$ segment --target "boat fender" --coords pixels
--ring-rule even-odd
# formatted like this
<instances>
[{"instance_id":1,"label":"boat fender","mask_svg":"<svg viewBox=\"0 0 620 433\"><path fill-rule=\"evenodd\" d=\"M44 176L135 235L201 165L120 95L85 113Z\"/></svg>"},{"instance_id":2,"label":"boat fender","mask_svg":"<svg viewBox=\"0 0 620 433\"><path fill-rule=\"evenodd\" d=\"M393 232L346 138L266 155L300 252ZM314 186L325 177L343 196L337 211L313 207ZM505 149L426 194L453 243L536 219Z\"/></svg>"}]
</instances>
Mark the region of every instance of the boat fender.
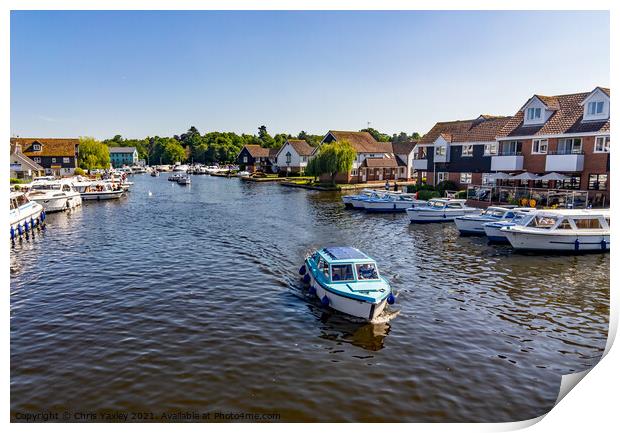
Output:
<instances>
[{"instance_id":1,"label":"boat fender","mask_svg":"<svg viewBox=\"0 0 620 433\"><path fill-rule=\"evenodd\" d=\"M309 294L314 295L316 294L316 289L312 286L310 286L308 290Z\"/></svg>"},{"instance_id":2,"label":"boat fender","mask_svg":"<svg viewBox=\"0 0 620 433\"><path fill-rule=\"evenodd\" d=\"M395 297L391 292L387 298L387 302L389 305L393 305L395 302Z\"/></svg>"},{"instance_id":3,"label":"boat fender","mask_svg":"<svg viewBox=\"0 0 620 433\"><path fill-rule=\"evenodd\" d=\"M601 241L601 248L602 250L606 250L607 244L606 240L604 239L602 240Z\"/></svg>"},{"instance_id":4,"label":"boat fender","mask_svg":"<svg viewBox=\"0 0 620 433\"><path fill-rule=\"evenodd\" d=\"M29 230L29 224L27 220L25 221L24 222L24 228L27 233Z\"/></svg>"},{"instance_id":5,"label":"boat fender","mask_svg":"<svg viewBox=\"0 0 620 433\"><path fill-rule=\"evenodd\" d=\"M15 231L13 226L11 226L10 229L10 234L11 240L14 240L15 235Z\"/></svg>"},{"instance_id":6,"label":"boat fender","mask_svg":"<svg viewBox=\"0 0 620 433\"><path fill-rule=\"evenodd\" d=\"M18 224L17 227L19 236L20 236L24 233L23 232L21 224Z\"/></svg>"},{"instance_id":7,"label":"boat fender","mask_svg":"<svg viewBox=\"0 0 620 433\"><path fill-rule=\"evenodd\" d=\"M310 283L310 276L309 274L305 274L303 278L303 282L307 284Z\"/></svg>"},{"instance_id":8,"label":"boat fender","mask_svg":"<svg viewBox=\"0 0 620 433\"><path fill-rule=\"evenodd\" d=\"M46 217L45 211L42 211L40 215L41 219L41 221L43 221L47 218Z\"/></svg>"},{"instance_id":9,"label":"boat fender","mask_svg":"<svg viewBox=\"0 0 620 433\"><path fill-rule=\"evenodd\" d=\"M304 265L302 265L299 270L299 274L302 275L306 274L306 266Z\"/></svg>"},{"instance_id":10,"label":"boat fender","mask_svg":"<svg viewBox=\"0 0 620 433\"><path fill-rule=\"evenodd\" d=\"M580 250L579 249L580 244L578 239L576 239L574 245L575 252L576 251Z\"/></svg>"},{"instance_id":11,"label":"boat fender","mask_svg":"<svg viewBox=\"0 0 620 433\"><path fill-rule=\"evenodd\" d=\"M324 306L328 306L330 302L329 298L326 295L321 298L321 304Z\"/></svg>"},{"instance_id":12,"label":"boat fender","mask_svg":"<svg viewBox=\"0 0 620 433\"><path fill-rule=\"evenodd\" d=\"M34 229L35 225L35 221L34 221L33 217L31 217L30 224L32 229Z\"/></svg>"}]
</instances>

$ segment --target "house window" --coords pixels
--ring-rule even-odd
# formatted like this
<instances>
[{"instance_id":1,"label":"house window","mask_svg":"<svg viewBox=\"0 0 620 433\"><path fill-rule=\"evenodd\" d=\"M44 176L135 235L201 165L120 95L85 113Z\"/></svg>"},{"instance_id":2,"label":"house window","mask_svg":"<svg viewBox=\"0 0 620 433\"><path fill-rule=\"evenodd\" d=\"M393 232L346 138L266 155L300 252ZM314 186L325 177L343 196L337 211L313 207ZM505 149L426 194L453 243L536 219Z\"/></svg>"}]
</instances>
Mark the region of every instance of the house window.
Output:
<instances>
[{"instance_id":1,"label":"house window","mask_svg":"<svg viewBox=\"0 0 620 433\"><path fill-rule=\"evenodd\" d=\"M41 158L39 157L34 157L33 160L36 163L41 163Z\"/></svg>"},{"instance_id":2,"label":"house window","mask_svg":"<svg viewBox=\"0 0 620 433\"><path fill-rule=\"evenodd\" d=\"M593 190L607 190L607 178L608 178L607 174L590 174L588 182L588 189Z\"/></svg>"},{"instance_id":3,"label":"house window","mask_svg":"<svg viewBox=\"0 0 620 433\"><path fill-rule=\"evenodd\" d=\"M561 188L566 189L580 189L580 185L581 179L579 175L574 175L567 179L561 182Z\"/></svg>"},{"instance_id":4,"label":"house window","mask_svg":"<svg viewBox=\"0 0 620 433\"><path fill-rule=\"evenodd\" d=\"M561 139L558 144L558 150L557 154L561 155L576 154L582 154L582 142L581 138L570 138L568 139Z\"/></svg>"},{"instance_id":5,"label":"house window","mask_svg":"<svg viewBox=\"0 0 620 433\"><path fill-rule=\"evenodd\" d=\"M39 144L33 144L32 149L33 147L33 151L41 151L41 145Z\"/></svg>"},{"instance_id":6,"label":"house window","mask_svg":"<svg viewBox=\"0 0 620 433\"><path fill-rule=\"evenodd\" d=\"M352 169L351 172L351 176L358 176L358 170L356 169Z\"/></svg>"},{"instance_id":7,"label":"house window","mask_svg":"<svg viewBox=\"0 0 620 433\"><path fill-rule=\"evenodd\" d=\"M498 153L498 144L496 143L489 143L484 145L484 154L485 156L492 155L497 155Z\"/></svg>"},{"instance_id":8,"label":"house window","mask_svg":"<svg viewBox=\"0 0 620 433\"><path fill-rule=\"evenodd\" d=\"M291 154L292 153L288 152L286 154L286 163L289 164L291 163Z\"/></svg>"},{"instance_id":9,"label":"house window","mask_svg":"<svg viewBox=\"0 0 620 433\"><path fill-rule=\"evenodd\" d=\"M593 101L588 103L588 109L587 113L590 115L602 114L603 112L604 106L604 102L602 101Z\"/></svg>"},{"instance_id":10,"label":"house window","mask_svg":"<svg viewBox=\"0 0 620 433\"><path fill-rule=\"evenodd\" d=\"M446 172L437 172L437 182L439 183L448 180L448 173Z\"/></svg>"},{"instance_id":11,"label":"house window","mask_svg":"<svg viewBox=\"0 0 620 433\"><path fill-rule=\"evenodd\" d=\"M460 176L460 183L463 184L471 184L472 182L472 173L461 173Z\"/></svg>"},{"instance_id":12,"label":"house window","mask_svg":"<svg viewBox=\"0 0 620 433\"><path fill-rule=\"evenodd\" d=\"M597 153L609 153L610 149L610 137L608 136L606 137L596 137L594 152Z\"/></svg>"},{"instance_id":13,"label":"house window","mask_svg":"<svg viewBox=\"0 0 620 433\"><path fill-rule=\"evenodd\" d=\"M548 140L544 139L536 139L532 141L532 154L547 154L548 146Z\"/></svg>"},{"instance_id":14,"label":"house window","mask_svg":"<svg viewBox=\"0 0 620 433\"><path fill-rule=\"evenodd\" d=\"M461 155L464 157L469 157L473 156L473 145L463 145L462 147L462 151Z\"/></svg>"},{"instance_id":15,"label":"house window","mask_svg":"<svg viewBox=\"0 0 620 433\"><path fill-rule=\"evenodd\" d=\"M501 155L504 156L510 156L521 155L522 147L522 142L520 141L510 141L506 142L502 142L501 145Z\"/></svg>"},{"instance_id":16,"label":"house window","mask_svg":"<svg viewBox=\"0 0 620 433\"><path fill-rule=\"evenodd\" d=\"M307 162L307 156L302 156L301 158L302 162Z\"/></svg>"},{"instance_id":17,"label":"house window","mask_svg":"<svg viewBox=\"0 0 620 433\"><path fill-rule=\"evenodd\" d=\"M244 156L243 159L243 163L247 163L248 161L248 160L247 156Z\"/></svg>"},{"instance_id":18,"label":"house window","mask_svg":"<svg viewBox=\"0 0 620 433\"><path fill-rule=\"evenodd\" d=\"M427 173L426 171L422 171L421 174L421 182L426 183L427 181Z\"/></svg>"},{"instance_id":19,"label":"house window","mask_svg":"<svg viewBox=\"0 0 620 433\"><path fill-rule=\"evenodd\" d=\"M494 181L492 177L491 178L491 173L483 173L482 176L482 185L490 185L494 183Z\"/></svg>"},{"instance_id":20,"label":"house window","mask_svg":"<svg viewBox=\"0 0 620 433\"><path fill-rule=\"evenodd\" d=\"M438 156L445 156L446 152L446 147L444 146L437 146L435 150L435 155Z\"/></svg>"},{"instance_id":21,"label":"house window","mask_svg":"<svg viewBox=\"0 0 620 433\"><path fill-rule=\"evenodd\" d=\"M51 162L54 163L56 163L56 159L54 156L52 159L51 157Z\"/></svg>"},{"instance_id":22,"label":"house window","mask_svg":"<svg viewBox=\"0 0 620 433\"><path fill-rule=\"evenodd\" d=\"M530 120L539 120L541 117L541 108L537 108L531 107L533 108L528 108L527 113L527 119Z\"/></svg>"},{"instance_id":23,"label":"house window","mask_svg":"<svg viewBox=\"0 0 620 433\"><path fill-rule=\"evenodd\" d=\"M70 162L70 158L68 157L63 157L63 163L68 163Z\"/></svg>"}]
</instances>

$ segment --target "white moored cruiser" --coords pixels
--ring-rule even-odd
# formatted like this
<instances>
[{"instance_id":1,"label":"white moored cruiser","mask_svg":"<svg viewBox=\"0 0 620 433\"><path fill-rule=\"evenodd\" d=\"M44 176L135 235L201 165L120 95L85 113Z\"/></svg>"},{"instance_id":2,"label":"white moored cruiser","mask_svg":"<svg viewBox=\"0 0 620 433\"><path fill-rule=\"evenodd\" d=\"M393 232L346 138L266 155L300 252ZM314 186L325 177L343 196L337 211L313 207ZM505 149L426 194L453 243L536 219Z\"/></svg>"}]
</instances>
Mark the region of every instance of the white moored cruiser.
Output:
<instances>
[{"instance_id":1,"label":"white moored cruiser","mask_svg":"<svg viewBox=\"0 0 620 433\"><path fill-rule=\"evenodd\" d=\"M522 225L527 223L531 217L531 215L538 209L534 208L516 208L514 217L509 220L496 221L483 223L483 229L489 241L495 243L509 243L505 235L501 230L501 228L515 225Z\"/></svg>"},{"instance_id":2,"label":"white moored cruiser","mask_svg":"<svg viewBox=\"0 0 620 433\"><path fill-rule=\"evenodd\" d=\"M358 194L354 194L342 196L341 200L344 203L345 207L353 207L352 200L355 198L362 197L367 198L371 196L375 191L371 189L364 189Z\"/></svg>"},{"instance_id":3,"label":"white moored cruiser","mask_svg":"<svg viewBox=\"0 0 620 433\"><path fill-rule=\"evenodd\" d=\"M417 206L406 210L411 222L417 223L453 221L457 217L469 214L477 214L481 211L475 208L466 206L464 199L435 198L428 201L426 205Z\"/></svg>"},{"instance_id":4,"label":"white moored cruiser","mask_svg":"<svg viewBox=\"0 0 620 433\"><path fill-rule=\"evenodd\" d=\"M113 188L112 183L108 182L97 181L95 182L91 182L86 185L80 185L80 193L83 200L99 200L118 199L124 195L124 191L121 187Z\"/></svg>"},{"instance_id":5,"label":"white moored cruiser","mask_svg":"<svg viewBox=\"0 0 620 433\"><path fill-rule=\"evenodd\" d=\"M539 210L533 213L531 218L523 225L516 225L500 228L514 249L546 251L571 251L578 252L582 251L605 252L610 249L610 209L601 210L587 209L583 210Z\"/></svg>"},{"instance_id":6,"label":"white moored cruiser","mask_svg":"<svg viewBox=\"0 0 620 433\"><path fill-rule=\"evenodd\" d=\"M45 211L41 205L33 201L29 201L25 194L22 192L10 192L10 212L9 216L10 228L10 234L12 241L16 236L20 236L24 233L26 233L36 227L40 226L45 219Z\"/></svg>"},{"instance_id":7,"label":"white moored cruiser","mask_svg":"<svg viewBox=\"0 0 620 433\"><path fill-rule=\"evenodd\" d=\"M73 186L69 180L44 180L33 182L27 196L30 201L34 201L42 205L46 212L56 212L71 209L81 205L82 201L80 194Z\"/></svg>"},{"instance_id":8,"label":"white moored cruiser","mask_svg":"<svg viewBox=\"0 0 620 433\"><path fill-rule=\"evenodd\" d=\"M415 199L415 194L410 194L398 192L388 192L382 197L372 197L362 202L362 204L367 212L405 212L406 209L426 204L426 201Z\"/></svg>"},{"instance_id":9,"label":"white moored cruiser","mask_svg":"<svg viewBox=\"0 0 620 433\"><path fill-rule=\"evenodd\" d=\"M490 206L479 214L467 215L456 217L454 220L457 228L462 235L485 235L484 226L485 223L499 221L506 221L513 218L515 214L515 210L514 207L508 207Z\"/></svg>"}]
</instances>

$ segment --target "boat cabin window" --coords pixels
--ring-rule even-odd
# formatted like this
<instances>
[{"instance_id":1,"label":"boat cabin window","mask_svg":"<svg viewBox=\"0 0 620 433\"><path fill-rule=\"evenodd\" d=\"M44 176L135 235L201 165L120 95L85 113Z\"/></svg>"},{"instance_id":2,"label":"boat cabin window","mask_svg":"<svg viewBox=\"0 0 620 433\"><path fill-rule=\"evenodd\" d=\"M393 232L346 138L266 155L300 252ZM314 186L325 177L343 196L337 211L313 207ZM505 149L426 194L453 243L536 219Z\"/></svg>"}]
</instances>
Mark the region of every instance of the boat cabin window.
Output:
<instances>
[{"instance_id":1,"label":"boat cabin window","mask_svg":"<svg viewBox=\"0 0 620 433\"><path fill-rule=\"evenodd\" d=\"M353 273L352 265L348 264L343 265L332 265L332 276L331 280L335 282L336 281L350 281L354 280Z\"/></svg>"},{"instance_id":2,"label":"boat cabin window","mask_svg":"<svg viewBox=\"0 0 620 433\"><path fill-rule=\"evenodd\" d=\"M443 209L445 206L443 202L435 201L433 202L429 202L430 207L439 208L439 209Z\"/></svg>"},{"instance_id":3,"label":"boat cabin window","mask_svg":"<svg viewBox=\"0 0 620 433\"><path fill-rule=\"evenodd\" d=\"M528 227L543 228L550 228L554 226L557 220L557 218L556 217L546 216L535 216L527 225Z\"/></svg>"},{"instance_id":4,"label":"boat cabin window","mask_svg":"<svg viewBox=\"0 0 620 433\"><path fill-rule=\"evenodd\" d=\"M357 264L356 266L357 268L358 280L374 280L378 279L378 275L375 263L364 263L362 264Z\"/></svg>"},{"instance_id":5,"label":"boat cabin window","mask_svg":"<svg viewBox=\"0 0 620 433\"><path fill-rule=\"evenodd\" d=\"M323 273L326 278L329 278L329 265L321 258L318 263L318 267L319 271Z\"/></svg>"},{"instance_id":6,"label":"boat cabin window","mask_svg":"<svg viewBox=\"0 0 620 433\"><path fill-rule=\"evenodd\" d=\"M557 228L561 230L571 230L572 228L568 219L563 219L560 223Z\"/></svg>"},{"instance_id":7,"label":"boat cabin window","mask_svg":"<svg viewBox=\"0 0 620 433\"><path fill-rule=\"evenodd\" d=\"M585 218L583 219L576 219L574 220L575 224L578 229L601 229L602 227L600 222L598 218Z\"/></svg>"},{"instance_id":8,"label":"boat cabin window","mask_svg":"<svg viewBox=\"0 0 620 433\"><path fill-rule=\"evenodd\" d=\"M71 189L69 185L65 184L62 189L64 191L71 191Z\"/></svg>"},{"instance_id":9,"label":"boat cabin window","mask_svg":"<svg viewBox=\"0 0 620 433\"><path fill-rule=\"evenodd\" d=\"M17 208L16 200L14 199L10 199L10 209L13 210L13 209Z\"/></svg>"},{"instance_id":10,"label":"boat cabin window","mask_svg":"<svg viewBox=\"0 0 620 433\"><path fill-rule=\"evenodd\" d=\"M462 208L461 203L448 203L447 206L448 208L453 209L460 209Z\"/></svg>"},{"instance_id":11,"label":"boat cabin window","mask_svg":"<svg viewBox=\"0 0 620 433\"><path fill-rule=\"evenodd\" d=\"M319 264L318 263L320 259L320 254L317 252L316 252L312 255L312 259L315 263Z\"/></svg>"},{"instance_id":12,"label":"boat cabin window","mask_svg":"<svg viewBox=\"0 0 620 433\"><path fill-rule=\"evenodd\" d=\"M20 195L16 197L16 201L17 207L23 206L24 205L28 203L28 201L25 195Z\"/></svg>"}]
</instances>

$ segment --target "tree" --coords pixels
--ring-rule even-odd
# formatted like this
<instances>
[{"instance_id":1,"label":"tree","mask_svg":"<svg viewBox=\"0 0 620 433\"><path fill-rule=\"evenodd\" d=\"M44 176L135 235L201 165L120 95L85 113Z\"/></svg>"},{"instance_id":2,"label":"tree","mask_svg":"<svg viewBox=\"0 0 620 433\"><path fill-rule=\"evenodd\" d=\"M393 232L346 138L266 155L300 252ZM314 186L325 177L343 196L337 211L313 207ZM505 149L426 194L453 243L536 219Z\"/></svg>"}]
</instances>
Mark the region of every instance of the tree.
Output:
<instances>
[{"instance_id":1,"label":"tree","mask_svg":"<svg viewBox=\"0 0 620 433\"><path fill-rule=\"evenodd\" d=\"M276 143L274 139L267 131L267 129L265 125L261 125L258 129L259 134L258 135L259 140L261 145L264 147L272 148L276 146Z\"/></svg>"},{"instance_id":2,"label":"tree","mask_svg":"<svg viewBox=\"0 0 620 433\"><path fill-rule=\"evenodd\" d=\"M315 159L316 167L311 167L312 173L326 174L330 174L332 186L335 182L336 175L340 172L349 172L357 155L356 151L348 141L344 140L322 145ZM317 176L315 174L310 175Z\"/></svg>"},{"instance_id":3,"label":"tree","mask_svg":"<svg viewBox=\"0 0 620 433\"><path fill-rule=\"evenodd\" d=\"M381 142L389 142L391 138L389 135L381 133L375 129L373 128L368 128L360 130L360 132L367 132L371 134L376 141Z\"/></svg>"},{"instance_id":4,"label":"tree","mask_svg":"<svg viewBox=\"0 0 620 433\"><path fill-rule=\"evenodd\" d=\"M80 168L87 170L104 168L103 169L109 168L110 164L109 147L103 143L96 140L92 137L79 137L78 158L78 164Z\"/></svg>"},{"instance_id":5,"label":"tree","mask_svg":"<svg viewBox=\"0 0 620 433\"><path fill-rule=\"evenodd\" d=\"M317 155L317 157L313 157L309 160L305 169L304 170L305 175L314 177L315 182L321 173L320 166L319 167L320 161L319 159Z\"/></svg>"},{"instance_id":6,"label":"tree","mask_svg":"<svg viewBox=\"0 0 620 433\"><path fill-rule=\"evenodd\" d=\"M163 147L163 152L162 156L164 161L169 164L172 164L176 162L181 162L185 161L186 155L185 150L181 144L177 140L173 139L168 139Z\"/></svg>"}]
</instances>

